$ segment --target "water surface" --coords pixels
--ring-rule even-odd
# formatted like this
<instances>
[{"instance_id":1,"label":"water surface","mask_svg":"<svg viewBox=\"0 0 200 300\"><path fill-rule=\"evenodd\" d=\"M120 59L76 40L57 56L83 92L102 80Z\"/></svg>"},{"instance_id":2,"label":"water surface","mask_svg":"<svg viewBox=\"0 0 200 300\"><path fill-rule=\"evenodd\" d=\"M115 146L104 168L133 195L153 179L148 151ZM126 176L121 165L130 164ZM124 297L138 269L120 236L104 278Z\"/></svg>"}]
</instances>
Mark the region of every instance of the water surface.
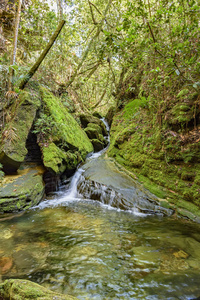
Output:
<instances>
[{"instance_id":1,"label":"water surface","mask_svg":"<svg viewBox=\"0 0 200 300\"><path fill-rule=\"evenodd\" d=\"M4 280L8 278L22 278L34 281L57 292L73 295L80 299L191 299L200 296L199 284L200 280L200 225L167 217L150 216L117 210L93 201L70 197L64 190L30 211L0 221L0 279Z\"/></svg>"}]
</instances>

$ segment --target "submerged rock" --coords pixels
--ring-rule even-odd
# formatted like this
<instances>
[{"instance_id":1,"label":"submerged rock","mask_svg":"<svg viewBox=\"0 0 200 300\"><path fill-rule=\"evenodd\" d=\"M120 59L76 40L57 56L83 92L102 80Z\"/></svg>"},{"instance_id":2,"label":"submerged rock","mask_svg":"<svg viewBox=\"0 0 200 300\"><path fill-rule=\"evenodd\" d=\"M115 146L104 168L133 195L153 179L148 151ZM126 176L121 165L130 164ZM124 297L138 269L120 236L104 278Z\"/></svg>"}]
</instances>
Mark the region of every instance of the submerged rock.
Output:
<instances>
[{"instance_id":1,"label":"submerged rock","mask_svg":"<svg viewBox=\"0 0 200 300\"><path fill-rule=\"evenodd\" d=\"M32 299L43 300L53 300L51 299L60 300L73 300L78 299L72 296L59 294L51 291L46 288L35 283L27 280L13 279L9 279L11 280L7 280L2 284L0 284L0 299L5 300L28 300Z\"/></svg>"},{"instance_id":2,"label":"submerged rock","mask_svg":"<svg viewBox=\"0 0 200 300\"><path fill-rule=\"evenodd\" d=\"M86 198L100 201L105 204L111 205L111 206L125 210L133 210L145 213L149 213L167 215L173 215L173 209L168 209L162 206L163 204L158 198L143 188L141 184L123 172L118 169L115 164L111 160L103 158L99 158L94 161L90 161L83 166L83 168L85 171L79 181L78 186L78 192Z\"/></svg>"}]
</instances>

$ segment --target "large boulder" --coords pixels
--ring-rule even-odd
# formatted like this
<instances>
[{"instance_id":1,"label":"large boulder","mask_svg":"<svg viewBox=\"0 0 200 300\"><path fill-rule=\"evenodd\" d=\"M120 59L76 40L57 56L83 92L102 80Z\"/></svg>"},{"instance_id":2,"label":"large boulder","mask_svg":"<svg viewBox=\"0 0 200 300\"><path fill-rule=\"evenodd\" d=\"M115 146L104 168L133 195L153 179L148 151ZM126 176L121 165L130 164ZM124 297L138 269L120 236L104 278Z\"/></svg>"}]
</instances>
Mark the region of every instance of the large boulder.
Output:
<instances>
[{"instance_id":1,"label":"large boulder","mask_svg":"<svg viewBox=\"0 0 200 300\"><path fill-rule=\"evenodd\" d=\"M0 284L0 300L28 300L32 299L41 300L76 300L77 298L68 295L64 295L57 293L51 291L46 288L35 283L27 280L14 279L10 279L3 282L5 283Z\"/></svg>"},{"instance_id":2,"label":"large boulder","mask_svg":"<svg viewBox=\"0 0 200 300\"><path fill-rule=\"evenodd\" d=\"M87 154L93 151L93 146L86 134L79 125L73 117L67 110L62 103L59 98L57 98L49 91L41 86L41 93L43 106L45 107L45 115L50 121L46 131L48 131L50 126L51 133L50 136L44 134L42 140L38 138L40 149L41 149L44 166L49 170L57 174L62 174L66 170L75 169L79 162L83 161L86 158ZM36 128L38 137L41 137L40 127ZM43 116L44 119L44 113Z\"/></svg>"},{"instance_id":3,"label":"large boulder","mask_svg":"<svg viewBox=\"0 0 200 300\"><path fill-rule=\"evenodd\" d=\"M1 139L0 152L0 162L3 166L3 171L8 174L15 172L23 161L27 153L26 144L27 137L31 128L36 115L36 113L40 105L40 100L38 95L23 91L11 106L7 113L7 118L8 120L4 129L2 133Z\"/></svg>"},{"instance_id":4,"label":"large boulder","mask_svg":"<svg viewBox=\"0 0 200 300\"><path fill-rule=\"evenodd\" d=\"M4 179L0 188L0 212L8 212L19 211L28 209L33 206L38 204L44 196L44 189L45 191L42 175L45 170L41 167L34 167L36 168L31 168L23 170L18 171L18 174L14 176L6 176Z\"/></svg>"},{"instance_id":5,"label":"large boulder","mask_svg":"<svg viewBox=\"0 0 200 300\"><path fill-rule=\"evenodd\" d=\"M78 184L78 192L85 198L96 200L108 205L125 210L131 210L138 211L144 213L152 214L173 215L173 209L165 207L167 203L158 198L145 189L143 187L141 184L132 178L122 170L119 169L115 163L111 160L105 158L99 157L98 159L89 161L82 167L85 171L80 178Z\"/></svg>"}]
</instances>

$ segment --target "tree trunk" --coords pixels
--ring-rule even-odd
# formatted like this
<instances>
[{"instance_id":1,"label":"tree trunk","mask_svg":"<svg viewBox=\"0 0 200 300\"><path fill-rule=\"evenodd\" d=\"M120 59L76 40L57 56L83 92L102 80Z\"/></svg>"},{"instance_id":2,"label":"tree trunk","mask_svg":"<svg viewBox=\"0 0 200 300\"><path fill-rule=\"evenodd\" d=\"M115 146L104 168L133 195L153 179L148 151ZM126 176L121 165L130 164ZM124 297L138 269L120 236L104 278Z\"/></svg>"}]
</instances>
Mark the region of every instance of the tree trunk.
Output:
<instances>
[{"instance_id":1,"label":"tree trunk","mask_svg":"<svg viewBox=\"0 0 200 300\"><path fill-rule=\"evenodd\" d=\"M17 13L15 21L14 37L13 44L13 51L10 64L13 65L15 64L16 59L17 47L18 35L19 23L20 19L21 11L22 0L19 0L18 2L18 6ZM10 92L13 88L12 86L14 74L14 69L11 68L10 71L9 78L8 89Z\"/></svg>"},{"instance_id":2,"label":"tree trunk","mask_svg":"<svg viewBox=\"0 0 200 300\"><path fill-rule=\"evenodd\" d=\"M25 86L30 79L35 73L44 59L54 43L59 34L63 27L66 21L65 20L61 20L58 25L56 30L52 36L49 42L46 47L43 51L38 59L33 66L25 76L24 78L19 85L19 89L24 89Z\"/></svg>"}]
</instances>

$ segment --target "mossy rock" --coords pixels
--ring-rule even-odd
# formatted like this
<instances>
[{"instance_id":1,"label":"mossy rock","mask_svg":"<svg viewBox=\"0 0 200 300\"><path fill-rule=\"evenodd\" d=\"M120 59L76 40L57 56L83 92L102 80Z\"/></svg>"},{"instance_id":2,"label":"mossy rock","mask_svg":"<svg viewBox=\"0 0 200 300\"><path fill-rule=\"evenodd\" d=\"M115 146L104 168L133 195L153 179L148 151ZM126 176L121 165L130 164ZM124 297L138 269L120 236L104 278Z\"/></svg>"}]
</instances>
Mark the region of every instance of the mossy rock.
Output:
<instances>
[{"instance_id":1,"label":"mossy rock","mask_svg":"<svg viewBox=\"0 0 200 300\"><path fill-rule=\"evenodd\" d=\"M49 91L43 87L40 87L43 105L44 107L44 112L47 117L52 116L48 119L52 120L52 124L49 126L54 128L53 134L51 135L50 140L39 144L42 152L42 156L44 164L48 169L58 174L63 173L67 169L74 169L80 161L82 161L86 158L87 154L93 151L93 147L92 144L84 131L73 117L67 110L64 106L60 99L56 97Z\"/></svg>"},{"instance_id":2,"label":"mossy rock","mask_svg":"<svg viewBox=\"0 0 200 300\"><path fill-rule=\"evenodd\" d=\"M88 127L84 129L84 130L89 138L90 139L99 139L99 134L97 130L94 128Z\"/></svg>"},{"instance_id":3,"label":"mossy rock","mask_svg":"<svg viewBox=\"0 0 200 300\"><path fill-rule=\"evenodd\" d=\"M93 145L95 153L96 152L98 152L104 149L105 145L104 147L104 142L101 141L97 139L92 139L91 141Z\"/></svg>"},{"instance_id":4,"label":"mossy rock","mask_svg":"<svg viewBox=\"0 0 200 300\"><path fill-rule=\"evenodd\" d=\"M54 299L59 300L76 300L77 298L68 295L64 295L57 293L51 291L46 288L35 283L27 280L14 279L10 279L0 284L0 299L7 300L28 300L32 299L41 300L50 300Z\"/></svg>"},{"instance_id":5,"label":"mossy rock","mask_svg":"<svg viewBox=\"0 0 200 300\"><path fill-rule=\"evenodd\" d=\"M41 146L43 157L43 162L45 167L49 170L57 174L62 174L66 169L71 170L75 169L78 164L81 160L80 156L75 152L76 153L71 153L71 151L67 151L67 152L58 147L55 143L52 142L47 145L42 147Z\"/></svg>"},{"instance_id":6,"label":"mossy rock","mask_svg":"<svg viewBox=\"0 0 200 300\"><path fill-rule=\"evenodd\" d=\"M9 176L4 178L2 184L0 188L0 212L12 212L17 211L26 210L33 206L37 205L41 200L43 198L45 189L43 180L42 175L44 171L41 166L34 168L26 169L22 171L18 171L19 173L11 178Z\"/></svg>"},{"instance_id":7,"label":"mossy rock","mask_svg":"<svg viewBox=\"0 0 200 300\"><path fill-rule=\"evenodd\" d=\"M88 123L87 126L87 128L91 128L96 130L99 134L102 134L102 130L101 126L97 125L99 124L92 123Z\"/></svg>"},{"instance_id":8,"label":"mossy rock","mask_svg":"<svg viewBox=\"0 0 200 300\"><path fill-rule=\"evenodd\" d=\"M96 117L92 115L86 114L81 114L80 116L80 120L83 127L85 128L87 127L89 123L93 123L98 125L102 128L102 132L104 136L107 136L108 134L105 124L104 125L103 121Z\"/></svg>"},{"instance_id":9,"label":"mossy rock","mask_svg":"<svg viewBox=\"0 0 200 300\"><path fill-rule=\"evenodd\" d=\"M36 115L37 110L40 106L40 99L38 95L30 93L26 91L22 91L19 96L19 98L14 102L10 108L9 114L11 119L6 125L5 129L3 130L2 135L0 150L0 161L3 165L3 171L8 174L15 172L23 161L27 153L26 145L26 141Z\"/></svg>"}]
</instances>

